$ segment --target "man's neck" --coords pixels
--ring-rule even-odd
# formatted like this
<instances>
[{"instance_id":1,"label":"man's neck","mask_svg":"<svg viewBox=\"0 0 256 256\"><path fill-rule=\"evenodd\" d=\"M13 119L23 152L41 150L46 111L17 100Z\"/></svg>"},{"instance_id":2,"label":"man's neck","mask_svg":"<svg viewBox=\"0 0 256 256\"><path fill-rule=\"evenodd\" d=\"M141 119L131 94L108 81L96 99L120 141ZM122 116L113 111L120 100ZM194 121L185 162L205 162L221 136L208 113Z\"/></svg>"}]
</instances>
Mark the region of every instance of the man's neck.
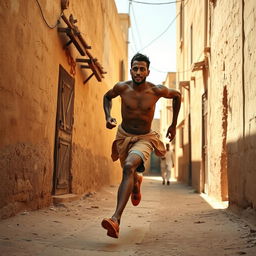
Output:
<instances>
[{"instance_id":1,"label":"man's neck","mask_svg":"<svg viewBox=\"0 0 256 256\"><path fill-rule=\"evenodd\" d=\"M134 90L142 91L142 90L146 89L147 85L147 83L145 80L143 83L139 83L139 84L133 82L132 85Z\"/></svg>"}]
</instances>

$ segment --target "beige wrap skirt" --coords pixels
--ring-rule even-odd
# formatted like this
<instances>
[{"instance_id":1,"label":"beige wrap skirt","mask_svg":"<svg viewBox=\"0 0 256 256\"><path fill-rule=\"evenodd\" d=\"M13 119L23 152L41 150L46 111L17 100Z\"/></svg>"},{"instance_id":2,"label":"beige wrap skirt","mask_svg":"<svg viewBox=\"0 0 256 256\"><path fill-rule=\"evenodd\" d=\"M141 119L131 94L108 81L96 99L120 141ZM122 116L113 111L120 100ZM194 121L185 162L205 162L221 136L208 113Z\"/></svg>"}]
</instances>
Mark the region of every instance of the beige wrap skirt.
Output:
<instances>
[{"instance_id":1,"label":"beige wrap skirt","mask_svg":"<svg viewBox=\"0 0 256 256\"><path fill-rule=\"evenodd\" d=\"M137 169L138 172L143 172L145 169L144 164L150 156L151 152L155 150L156 155L160 157L164 156L166 152L163 142L158 138L160 137L158 133L154 131L146 134L138 135L128 133L119 125L115 140L112 145L112 154L111 156L113 161L120 160L121 166L123 167L125 159L127 158L128 154L133 153L138 154L143 160L141 165Z\"/></svg>"}]
</instances>

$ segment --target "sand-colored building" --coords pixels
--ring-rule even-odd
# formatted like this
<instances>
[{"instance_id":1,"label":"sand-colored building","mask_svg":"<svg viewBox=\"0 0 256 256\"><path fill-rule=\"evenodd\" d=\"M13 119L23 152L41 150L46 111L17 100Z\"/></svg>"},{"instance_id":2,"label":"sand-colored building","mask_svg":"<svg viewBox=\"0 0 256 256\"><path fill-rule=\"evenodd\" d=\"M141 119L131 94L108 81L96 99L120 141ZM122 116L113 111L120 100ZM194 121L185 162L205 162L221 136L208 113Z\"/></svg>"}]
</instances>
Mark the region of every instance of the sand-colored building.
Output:
<instances>
[{"instance_id":1,"label":"sand-colored building","mask_svg":"<svg viewBox=\"0 0 256 256\"><path fill-rule=\"evenodd\" d=\"M175 139L170 143L168 138L166 138L167 129L168 129L172 122L173 109L172 108L172 100L170 99L161 98L159 101L160 115L160 132L159 130L161 140L163 141L165 145L168 144L170 145L170 149L172 152L175 160L176 160L175 155ZM176 89L176 72L168 72L165 80L162 84L167 87L167 88ZM176 179L178 176L177 167L176 169L176 164L174 164L174 167L171 173L171 178ZM180 122L179 119L178 122Z\"/></svg>"},{"instance_id":2,"label":"sand-colored building","mask_svg":"<svg viewBox=\"0 0 256 256\"><path fill-rule=\"evenodd\" d=\"M165 144L170 142L169 141L165 136L168 128L172 121L172 100L170 99L160 98L159 102L160 114L160 138ZM176 73L174 72L168 72L168 73L164 82L162 84L168 88L176 88Z\"/></svg>"},{"instance_id":3,"label":"sand-colored building","mask_svg":"<svg viewBox=\"0 0 256 256\"><path fill-rule=\"evenodd\" d=\"M191 184L196 191L207 193L210 197L220 200L228 200L231 206L256 209L256 188L255 184L256 176L255 158L256 154L256 111L255 107L256 93L256 75L255 71L256 53L256 46L254 38L256 27L256 2L252 0L245 1L231 0L227 1L223 0L184 0L177 3L177 14L179 14L177 21L177 88L181 89L183 100L183 106L180 113L181 117L178 128L176 140L176 156L178 163L179 180Z\"/></svg>"},{"instance_id":4,"label":"sand-colored building","mask_svg":"<svg viewBox=\"0 0 256 256\"><path fill-rule=\"evenodd\" d=\"M122 175L118 162L113 163L111 159L111 143L117 131L105 129L105 119L102 105L104 93L117 82L127 78L128 51L127 53L129 18L127 14L118 15L114 0L105 1L97 0L91 1L83 0L67 1L63 0L27 1L15 0L17 1L0 1L1 38L0 43L1 54L0 63L1 70L0 87L0 168L1 172L0 187L0 217L7 217L24 210L37 209L51 204L54 195L73 194L80 196L91 191L95 191L104 185L117 183ZM120 123L120 100L113 100L112 114Z\"/></svg>"}]
</instances>

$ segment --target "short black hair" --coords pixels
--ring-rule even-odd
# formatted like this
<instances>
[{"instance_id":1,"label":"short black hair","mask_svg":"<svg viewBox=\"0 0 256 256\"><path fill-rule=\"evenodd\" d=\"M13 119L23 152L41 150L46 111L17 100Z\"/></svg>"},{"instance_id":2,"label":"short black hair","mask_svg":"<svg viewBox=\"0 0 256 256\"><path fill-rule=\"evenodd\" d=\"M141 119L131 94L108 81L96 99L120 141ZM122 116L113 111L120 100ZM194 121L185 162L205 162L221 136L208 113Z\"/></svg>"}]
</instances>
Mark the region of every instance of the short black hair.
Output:
<instances>
[{"instance_id":1,"label":"short black hair","mask_svg":"<svg viewBox=\"0 0 256 256\"><path fill-rule=\"evenodd\" d=\"M150 61L148 57L147 56L140 53L136 53L131 60L131 67L134 61L143 61L147 63L147 65L148 69L150 65Z\"/></svg>"}]
</instances>

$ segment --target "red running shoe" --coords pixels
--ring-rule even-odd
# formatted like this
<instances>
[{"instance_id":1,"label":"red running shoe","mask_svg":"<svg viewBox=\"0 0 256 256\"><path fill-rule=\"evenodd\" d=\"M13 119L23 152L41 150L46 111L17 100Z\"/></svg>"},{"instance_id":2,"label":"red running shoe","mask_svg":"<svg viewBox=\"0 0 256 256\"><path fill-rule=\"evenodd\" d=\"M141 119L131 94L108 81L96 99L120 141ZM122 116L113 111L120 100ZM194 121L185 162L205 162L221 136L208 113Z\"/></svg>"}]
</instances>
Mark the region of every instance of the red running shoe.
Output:
<instances>
[{"instance_id":1,"label":"red running shoe","mask_svg":"<svg viewBox=\"0 0 256 256\"><path fill-rule=\"evenodd\" d=\"M117 222L110 218L107 218L103 219L101 223L102 227L108 231L107 234L109 236L113 238L118 238L119 234L119 226L118 222Z\"/></svg>"}]
</instances>

